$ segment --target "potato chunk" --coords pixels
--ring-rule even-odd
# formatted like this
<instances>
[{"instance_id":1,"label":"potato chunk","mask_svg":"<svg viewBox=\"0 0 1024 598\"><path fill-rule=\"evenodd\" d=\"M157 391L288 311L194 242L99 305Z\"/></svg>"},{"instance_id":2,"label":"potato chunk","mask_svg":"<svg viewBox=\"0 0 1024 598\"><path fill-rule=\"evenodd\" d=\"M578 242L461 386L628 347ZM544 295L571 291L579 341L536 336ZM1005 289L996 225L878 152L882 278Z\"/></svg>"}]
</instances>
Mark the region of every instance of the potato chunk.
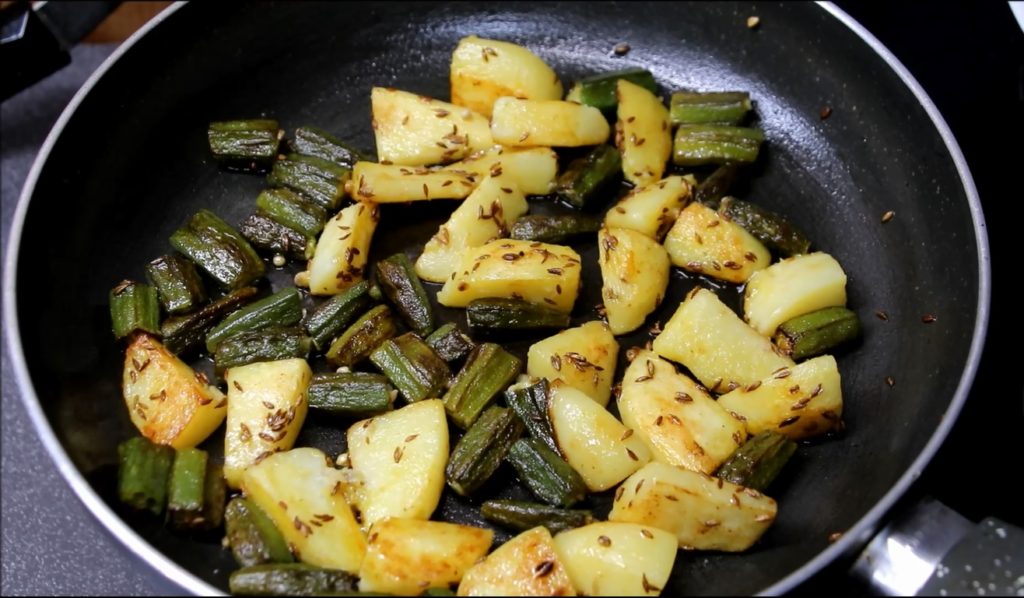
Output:
<instances>
[{"instance_id":1,"label":"potato chunk","mask_svg":"<svg viewBox=\"0 0 1024 598\"><path fill-rule=\"evenodd\" d=\"M740 226L723 218L715 211L699 203L690 203L679 215L665 240L665 246L673 264L686 270L729 282L740 283L747 281L756 271L764 269L770 264L771 256L763 244Z\"/></svg>"},{"instance_id":2,"label":"potato chunk","mask_svg":"<svg viewBox=\"0 0 1024 598\"><path fill-rule=\"evenodd\" d=\"M615 205L605 216L605 225L610 228L626 228L638 231L659 242L672 226L681 210L691 198L692 186L683 176L670 176L658 181L632 190Z\"/></svg>"},{"instance_id":3,"label":"potato chunk","mask_svg":"<svg viewBox=\"0 0 1024 598\"><path fill-rule=\"evenodd\" d=\"M364 527L388 517L399 517L413 519L428 519L436 508L445 484L444 472L449 452L448 428L443 403L438 399L430 399L411 404L391 412L355 423L349 429L347 434L349 463L354 473L353 487L349 490L354 506L359 509Z\"/></svg>"},{"instance_id":4,"label":"potato chunk","mask_svg":"<svg viewBox=\"0 0 1024 598\"><path fill-rule=\"evenodd\" d=\"M662 178L672 149L672 135L668 110L660 99L647 89L624 79L619 79L616 84L616 93L618 101L616 131L616 144L622 154L622 169L626 180L637 185L649 184Z\"/></svg>"},{"instance_id":5,"label":"potato chunk","mask_svg":"<svg viewBox=\"0 0 1024 598\"><path fill-rule=\"evenodd\" d=\"M453 54L450 67L451 98L454 104L465 106L486 116L491 116L493 104L502 96L542 100L556 100L562 97L563 87L556 73L540 58L524 47L508 42L469 36L460 40Z\"/></svg>"},{"instance_id":6,"label":"potato chunk","mask_svg":"<svg viewBox=\"0 0 1024 598\"><path fill-rule=\"evenodd\" d=\"M465 251L469 248L481 246L492 239L506 237L512 224L528 210L528 205L522 193L509 176L502 173L496 177L488 174L425 245L420 256L415 263L415 272L422 279L443 284L458 267Z\"/></svg>"},{"instance_id":7,"label":"potato chunk","mask_svg":"<svg viewBox=\"0 0 1024 598\"><path fill-rule=\"evenodd\" d=\"M797 440L819 435L837 428L841 425L842 407L841 379L835 359L829 355L822 355L775 373L753 385L736 389L720 397L718 402L720 406L741 416L751 434L771 430Z\"/></svg>"},{"instance_id":8,"label":"potato chunk","mask_svg":"<svg viewBox=\"0 0 1024 598\"><path fill-rule=\"evenodd\" d=\"M746 439L745 425L708 395L705 390L684 374L676 372L674 366L650 351L641 351L633 360L623 376L622 389L618 404L620 415L624 424L634 430L651 450L655 460L709 474L715 471Z\"/></svg>"},{"instance_id":9,"label":"potato chunk","mask_svg":"<svg viewBox=\"0 0 1024 598\"><path fill-rule=\"evenodd\" d=\"M827 307L846 305L846 275L841 266L831 255L821 252L814 252L785 259L752 276L746 287L744 297L744 310L746 319L754 329L767 336L774 334L779 325L792 318Z\"/></svg>"},{"instance_id":10,"label":"potato chunk","mask_svg":"<svg viewBox=\"0 0 1024 598\"><path fill-rule=\"evenodd\" d=\"M351 182L351 196L359 202L399 203L440 199L464 199L477 186L473 179L465 174L442 170L384 164L361 161L354 164Z\"/></svg>"},{"instance_id":11,"label":"potato chunk","mask_svg":"<svg viewBox=\"0 0 1024 598\"><path fill-rule=\"evenodd\" d=\"M493 144L487 117L474 112L470 109L409 92L379 87L371 89L372 120L378 159L382 162L408 166L419 166L453 162L475 151L488 148Z\"/></svg>"},{"instance_id":12,"label":"potato chunk","mask_svg":"<svg viewBox=\"0 0 1024 598\"><path fill-rule=\"evenodd\" d=\"M774 520L777 510L776 502L759 492L699 473L653 461L622 483L623 491L616 496L608 521L629 522L653 526L674 534L680 548L737 552L746 550L762 535Z\"/></svg>"},{"instance_id":13,"label":"potato chunk","mask_svg":"<svg viewBox=\"0 0 1024 598\"><path fill-rule=\"evenodd\" d=\"M668 581L677 553L677 543L672 534L652 526L610 521L596 523L559 533L554 539L556 549L570 576L576 589L581 595L602 596L657 596Z\"/></svg>"},{"instance_id":14,"label":"potato chunk","mask_svg":"<svg viewBox=\"0 0 1024 598\"><path fill-rule=\"evenodd\" d=\"M760 381L780 368L794 366L792 359L780 354L770 340L762 336L745 323L711 291L697 287L687 297L664 327L662 332L654 341L652 349L661 356L684 365L706 386L713 392L723 392Z\"/></svg>"},{"instance_id":15,"label":"potato chunk","mask_svg":"<svg viewBox=\"0 0 1024 598\"><path fill-rule=\"evenodd\" d=\"M238 488L244 471L272 453L291 449L307 414L307 390L313 374L306 360L296 358L269 362L260 362L229 369L225 375L228 391L227 426L225 434L225 454L224 475L229 487Z\"/></svg>"},{"instance_id":16,"label":"potato chunk","mask_svg":"<svg viewBox=\"0 0 1024 598\"><path fill-rule=\"evenodd\" d=\"M465 307L473 300L479 298L518 298L565 312L571 312L580 286L580 257L574 250L565 246L509 239L498 239L481 246L466 250L456 271L437 295L438 303L450 307Z\"/></svg>"},{"instance_id":17,"label":"potato chunk","mask_svg":"<svg viewBox=\"0 0 1024 598\"><path fill-rule=\"evenodd\" d=\"M463 577L458 589L457 596L575 596L576 594L568 574L556 552L554 542L548 530L541 526L523 532L496 549L481 562L470 568Z\"/></svg>"},{"instance_id":18,"label":"potato chunk","mask_svg":"<svg viewBox=\"0 0 1024 598\"><path fill-rule=\"evenodd\" d=\"M597 492L610 488L651 460L651 453L645 444L603 407L578 390L555 382L550 391L549 413L557 444L567 462L580 474L590 491Z\"/></svg>"},{"instance_id":19,"label":"potato chunk","mask_svg":"<svg viewBox=\"0 0 1024 598\"><path fill-rule=\"evenodd\" d=\"M354 574L359 571L366 549L366 540L339 488L342 480L342 473L329 466L326 454L314 448L298 448L285 452L273 454L244 472L242 479L242 489L270 518L289 544L295 556L303 562L318 566L343 570Z\"/></svg>"},{"instance_id":20,"label":"potato chunk","mask_svg":"<svg viewBox=\"0 0 1024 598\"><path fill-rule=\"evenodd\" d=\"M359 573L359 590L365 592L378 592L412 596L431 588L445 588L461 580L465 572L487 553L493 539L493 532L488 529L442 522L395 518L388 518L375 523L368 534L368 548Z\"/></svg>"},{"instance_id":21,"label":"potato chunk","mask_svg":"<svg viewBox=\"0 0 1024 598\"><path fill-rule=\"evenodd\" d=\"M617 335L628 333L642 326L648 315L656 309L663 299L668 285L670 266L668 255L663 247L650 237L634 230L622 228L602 228L598 234L599 262L603 282L602 296L609 326L612 332Z\"/></svg>"},{"instance_id":22,"label":"potato chunk","mask_svg":"<svg viewBox=\"0 0 1024 598\"><path fill-rule=\"evenodd\" d=\"M565 330L531 345L528 352L527 372L530 376L547 378L551 383L559 379L565 384L582 392L602 406L608 403L615 371L619 346L606 324L595 321Z\"/></svg>"},{"instance_id":23,"label":"potato chunk","mask_svg":"<svg viewBox=\"0 0 1024 598\"><path fill-rule=\"evenodd\" d=\"M317 243L314 255L309 262L309 292L314 295L330 295L339 294L363 279L364 269L368 258L372 237L380 217L379 210L375 203L361 202L349 206L341 210L325 224Z\"/></svg>"},{"instance_id":24,"label":"potato chunk","mask_svg":"<svg viewBox=\"0 0 1024 598\"><path fill-rule=\"evenodd\" d=\"M522 100L511 97L503 97L495 101L491 123L491 131L495 142L512 147L573 147L595 145L605 142L610 135L610 126L597 108L559 100Z\"/></svg>"},{"instance_id":25,"label":"potato chunk","mask_svg":"<svg viewBox=\"0 0 1024 598\"><path fill-rule=\"evenodd\" d=\"M444 167L446 171L470 176L479 181L492 172L505 175L512 179L525 195L546 195L554 192L558 170L558 155L550 148L541 147L521 148L504 148L498 144L488 149L476 152L462 160Z\"/></svg>"},{"instance_id":26,"label":"potato chunk","mask_svg":"<svg viewBox=\"0 0 1024 598\"><path fill-rule=\"evenodd\" d=\"M169 445L177 449L191 448L197 446L218 428L226 416L226 400L222 392L194 371L153 337L146 334L138 334L132 341L126 351L123 371L122 390L131 420L142 435L154 443Z\"/></svg>"}]
</instances>

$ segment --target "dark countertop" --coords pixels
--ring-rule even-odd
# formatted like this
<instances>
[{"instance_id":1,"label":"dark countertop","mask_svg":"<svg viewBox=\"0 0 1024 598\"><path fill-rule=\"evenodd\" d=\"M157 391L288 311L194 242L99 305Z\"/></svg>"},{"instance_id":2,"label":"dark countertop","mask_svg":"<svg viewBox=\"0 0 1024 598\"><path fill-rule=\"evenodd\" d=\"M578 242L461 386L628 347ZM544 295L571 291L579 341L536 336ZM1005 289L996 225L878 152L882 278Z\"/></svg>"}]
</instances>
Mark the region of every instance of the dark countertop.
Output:
<instances>
[{"instance_id":1,"label":"dark countertop","mask_svg":"<svg viewBox=\"0 0 1024 598\"><path fill-rule=\"evenodd\" d=\"M1006 477L1007 457L1021 454L1016 437L1024 426L1021 382L1008 378L997 366L997 347L1012 346L1010 334L1018 328L1002 324L1012 318L1008 283L997 272L1008 267L1011 209L1016 209L1019 188L1010 186L1010 175L1021 159L1019 138L1024 132L1024 39L1006 3L877 5L842 2L838 3L883 42L921 83L946 119L963 149L982 199L989 230L994 279L990 332L972 394L948 441L907 497L911 500L930 494L977 522L990 515L1024 526L1019 499L991 488ZM151 595L170 591L106 532L75 497L45 451L21 403L4 347L2 399L2 493L2 564L0 594L50 594ZM4 246L20 190L36 152L65 104L115 46L81 46L73 51L73 64L4 103L0 112L2 159L2 224ZM851 588L841 569L833 567L799 590L807 594ZM964 484L964 470L983 484Z\"/></svg>"}]
</instances>

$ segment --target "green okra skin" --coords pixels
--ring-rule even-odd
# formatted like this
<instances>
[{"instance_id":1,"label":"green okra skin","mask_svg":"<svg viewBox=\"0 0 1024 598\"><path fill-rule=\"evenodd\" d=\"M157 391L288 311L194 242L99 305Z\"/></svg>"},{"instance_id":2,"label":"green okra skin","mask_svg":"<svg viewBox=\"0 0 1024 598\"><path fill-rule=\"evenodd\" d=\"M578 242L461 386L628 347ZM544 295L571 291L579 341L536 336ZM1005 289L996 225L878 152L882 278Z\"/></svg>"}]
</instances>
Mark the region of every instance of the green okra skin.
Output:
<instances>
[{"instance_id":1,"label":"green okra skin","mask_svg":"<svg viewBox=\"0 0 1024 598\"><path fill-rule=\"evenodd\" d=\"M313 378L307 392L309 408L341 416L360 418L372 416L389 410L392 406L392 388L385 375L361 372L316 374Z\"/></svg>"},{"instance_id":2,"label":"green okra skin","mask_svg":"<svg viewBox=\"0 0 1024 598\"><path fill-rule=\"evenodd\" d=\"M332 342L326 354L327 361L335 366L351 367L368 358L384 341L393 337L398 333L398 327L396 319L388 306L384 305L378 305L366 312Z\"/></svg>"},{"instance_id":3,"label":"green okra skin","mask_svg":"<svg viewBox=\"0 0 1024 598\"><path fill-rule=\"evenodd\" d=\"M610 196L610 191L621 181L622 171L621 153L611 144L598 145L586 155L571 162L558 178L556 184L556 194L574 207L580 209L593 205L604 196Z\"/></svg>"},{"instance_id":4,"label":"green okra skin","mask_svg":"<svg viewBox=\"0 0 1024 598\"><path fill-rule=\"evenodd\" d=\"M450 380L451 373L446 363L415 333L410 332L384 341L370 354L370 359L387 377L404 398L410 403L438 396Z\"/></svg>"},{"instance_id":5,"label":"green okra skin","mask_svg":"<svg viewBox=\"0 0 1024 598\"><path fill-rule=\"evenodd\" d=\"M825 308L790 319L779 326L774 337L776 345L795 360L802 360L827 353L834 348L857 338L861 331L860 321L856 313L846 308L837 306Z\"/></svg>"},{"instance_id":6,"label":"green okra skin","mask_svg":"<svg viewBox=\"0 0 1024 598\"><path fill-rule=\"evenodd\" d=\"M220 163L229 168L248 171L261 171L269 168L277 156L282 133L276 120L266 119L255 119L214 122L210 123L207 132L209 147L214 158Z\"/></svg>"},{"instance_id":7,"label":"green okra skin","mask_svg":"<svg viewBox=\"0 0 1024 598\"><path fill-rule=\"evenodd\" d=\"M204 501L202 515L202 521L197 520L193 521L193 526L206 530L219 528L223 524L227 491L226 481L223 474L223 465L208 462L206 473L206 478L204 486Z\"/></svg>"},{"instance_id":8,"label":"green okra skin","mask_svg":"<svg viewBox=\"0 0 1024 598\"><path fill-rule=\"evenodd\" d=\"M676 91L671 96L669 106L670 117L672 125L691 124L719 124L736 125L743 121L747 114L752 109L749 93L745 92L702 92Z\"/></svg>"},{"instance_id":9,"label":"green okra skin","mask_svg":"<svg viewBox=\"0 0 1024 598\"><path fill-rule=\"evenodd\" d=\"M113 334L118 339L123 338L138 330L160 335L160 309L156 289L149 285L128 280L124 280L109 292L109 309L111 317Z\"/></svg>"},{"instance_id":10,"label":"green okra skin","mask_svg":"<svg viewBox=\"0 0 1024 598\"><path fill-rule=\"evenodd\" d=\"M350 287L340 294L332 296L318 306L306 316L303 325L311 338L314 345L318 350L324 350L329 346L332 339L342 332L349 323L371 303L369 294L370 282L363 280Z\"/></svg>"},{"instance_id":11,"label":"green okra skin","mask_svg":"<svg viewBox=\"0 0 1024 598\"><path fill-rule=\"evenodd\" d=\"M166 319L161 326L161 333L163 337L163 344L174 353L180 355L203 346L207 333L223 318L240 307L252 301L259 292L255 287L242 287L202 307L198 311Z\"/></svg>"},{"instance_id":12,"label":"green okra skin","mask_svg":"<svg viewBox=\"0 0 1024 598\"><path fill-rule=\"evenodd\" d=\"M757 159L760 146L764 139L763 132L757 129L736 126L703 124L701 125L681 125L677 128L673 145L673 163L679 166L698 166L708 164L721 164L727 162L750 163Z\"/></svg>"},{"instance_id":13,"label":"green okra skin","mask_svg":"<svg viewBox=\"0 0 1024 598\"><path fill-rule=\"evenodd\" d=\"M293 139L289 143L291 149L300 154L315 156L329 161L346 168L352 168L356 162L369 159L365 155L345 143L335 136L320 129L309 126L296 128Z\"/></svg>"},{"instance_id":14,"label":"green okra skin","mask_svg":"<svg viewBox=\"0 0 1024 598\"><path fill-rule=\"evenodd\" d=\"M658 94L658 87L654 77L651 72L645 69L633 67L606 73L602 73L587 77L579 81L579 103L597 108L606 114L614 115L618 102L616 93L617 81L623 79L642 87L653 93Z\"/></svg>"},{"instance_id":15,"label":"green okra skin","mask_svg":"<svg viewBox=\"0 0 1024 598\"><path fill-rule=\"evenodd\" d=\"M564 507L568 507L584 498L587 492L587 488L581 476L563 459L539 440L534 438L521 438L512 445L505 459L515 468L521 482L538 498L547 504Z\"/></svg>"},{"instance_id":16,"label":"green okra skin","mask_svg":"<svg viewBox=\"0 0 1024 598\"><path fill-rule=\"evenodd\" d=\"M510 237L517 240L538 241L548 243L562 243L583 234L596 233L601 227L601 220L594 216L586 214L564 214L560 215L524 215L517 219L510 228Z\"/></svg>"},{"instance_id":17,"label":"green okra skin","mask_svg":"<svg viewBox=\"0 0 1024 598\"><path fill-rule=\"evenodd\" d=\"M206 348L212 354L224 340L241 332L261 330L273 326L287 327L298 323L302 317L302 300L300 292L294 287L287 287L270 296L255 302L232 313L210 330L206 337Z\"/></svg>"},{"instance_id":18,"label":"green okra skin","mask_svg":"<svg viewBox=\"0 0 1024 598\"><path fill-rule=\"evenodd\" d=\"M270 563L291 563L294 559L286 541L271 519L250 498L236 497L229 502L224 510L224 519L226 534L235 560L242 567L249 567Z\"/></svg>"},{"instance_id":19,"label":"green okra skin","mask_svg":"<svg viewBox=\"0 0 1024 598\"><path fill-rule=\"evenodd\" d=\"M351 175L351 170L319 157L292 153L286 159L276 161L267 179L269 185L286 187L295 191L325 209L332 210L337 208L345 194L344 185Z\"/></svg>"},{"instance_id":20,"label":"green okra skin","mask_svg":"<svg viewBox=\"0 0 1024 598\"><path fill-rule=\"evenodd\" d=\"M315 250L315 239L274 221L258 213L253 213L239 225L239 232L257 249L273 254L280 254L289 259L298 260L307 260L312 257Z\"/></svg>"},{"instance_id":21,"label":"green okra skin","mask_svg":"<svg viewBox=\"0 0 1024 598\"><path fill-rule=\"evenodd\" d=\"M160 302L167 313L174 315L189 312L197 308L206 301L207 297L205 287L200 276L192 262L178 255L169 254L156 258L146 266L146 276L151 285L156 288Z\"/></svg>"},{"instance_id":22,"label":"green okra skin","mask_svg":"<svg viewBox=\"0 0 1024 598\"><path fill-rule=\"evenodd\" d=\"M732 454L718 469L716 476L729 482L763 492L777 476L797 449L796 443L785 436L772 431L765 431L749 439Z\"/></svg>"},{"instance_id":23,"label":"green okra skin","mask_svg":"<svg viewBox=\"0 0 1024 598\"><path fill-rule=\"evenodd\" d=\"M375 263L376 280L384 295L409 327L423 338L434 329L434 319L428 296L413 268L413 264L404 253L398 253Z\"/></svg>"},{"instance_id":24,"label":"green okra skin","mask_svg":"<svg viewBox=\"0 0 1024 598\"><path fill-rule=\"evenodd\" d=\"M297 596L320 595L344 595L357 591L357 579L354 575L340 570L326 569L302 563L275 563L249 566L235 571L229 576L229 588L232 594L254 596Z\"/></svg>"},{"instance_id":25,"label":"green okra skin","mask_svg":"<svg viewBox=\"0 0 1024 598\"><path fill-rule=\"evenodd\" d=\"M709 208L715 210L719 208L721 199L726 196L738 177L739 165L735 163L727 162L718 167L709 175L697 185L694 191L694 199Z\"/></svg>"},{"instance_id":26,"label":"green okra skin","mask_svg":"<svg viewBox=\"0 0 1024 598\"><path fill-rule=\"evenodd\" d=\"M293 358L307 359L312 345L310 338L298 327L272 327L240 332L220 341L213 353L216 374L221 377L228 369L258 362L274 361Z\"/></svg>"},{"instance_id":27,"label":"green okra skin","mask_svg":"<svg viewBox=\"0 0 1024 598\"><path fill-rule=\"evenodd\" d=\"M172 526L179 529L186 529L192 526L197 519L202 519L205 499L205 484L207 471L208 455L205 451L195 448L176 450L169 479L167 507L167 517Z\"/></svg>"},{"instance_id":28,"label":"green okra skin","mask_svg":"<svg viewBox=\"0 0 1024 598\"><path fill-rule=\"evenodd\" d=\"M424 340L445 362L450 364L463 358L475 348L476 344L465 334L460 330L454 322L450 322L438 328Z\"/></svg>"},{"instance_id":29,"label":"green okra skin","mask_svg":"<svg viewBox=\"0 0 1024 598\"><path fill-rule=\"evenodd\" d=\"M538 526L544 526L553 535L566 530L584 526L597 521L590 510L578 509L565 509L539 503L509 500L488 500L481 505L481 514L486 520L516 531L526 531Z\"/></svg>"},{"instance_id":30,"label":"green okra skin","mask_svg":"<svg viewBox=\"0 0 1024 598\"><path fill-rule=\"evenodd\" d=\"M462 429L468 429L491 403L520 373L523 365L521 360L494 343L482 343L475 348L443 397L446 411L453 422Z\"/></svg>"},{"instance_id":31,"label":"green okra skin","mask_svg":"<svg viewBox=\"0 0 1024 598\"><path fill-rule=\"evenodd\" d=\"M174 462L175 450L169 446L155 444L142 437L134 437L118 445L119 468L118 473L118 493L120 501L137 510L148 510L155 515L162 514L167 502L169 476Z\"/></svg>"},{"instance_id":32,"label":"green okra skin","mask_svg":"<svg viewBox=\"0 0 1024 598\"><path fill-rule=\"evenodd\" d=\"M534 378L510 386L505 392L506 402L524 424L531 437L539 440L557 454L561 453L556 441L552 423L549 414L550 395L548 381L544 378Z\"/></svg>"},{"instance_id":33,"label":"green okra skin","mask_svg":"<svg viewBox=\"0 0 1024 598\"><path fill-rule=\"evenodd\" d=\"M781 215L756 204L726 196L722 199L717 211L722 217L739 225L769 248L784 257L808 253L811 243L810 239L787 219Z\"/></svg>"},{"instance_id":34,"label":"green okra skin","mask_svg":"<svg viewBox=\"0 0 1024 598\"><path fill-rule=\"evenodd\" d=\"M257 197L256 204L258 213L280 224L296 231L306 236L315 238L322 230L327 219L327 213L325 209L288 188L272 188L263 190Z\"/></svg>"},{"instance_id":35,"label":"green okra skin","mask_svg":"<svg viewBox=\"0 0 1024 598\"><path fill-rule=\"evenodd\" d=\"M178 251L186 256L224 287L233 290L247 285L263 276L266 268L259 256L246 239L236 230L211 211L203 209L196 213L185 226L175 231L170 238L171 245Z\"/></svg>"},{"instance_id":36,"label":"green okra skin","mask_svg":"<svg viewBox=\"0 0 1024 598\"><path fill-rule=\"evenodd\" d=\"M513 443L522 435L523 425L515 413L508 409L492 405L485 411L460 439L451 453L446 469L446 480L448 485L459 494L463 496L470 496L484 484L496 471Z\"/></svg>"},{"instance_id":37,"label":"green okra skin","mask_svg":"<svg viewBox=\"0 0 1024 598\"><path fill-rule=\"evenodd\" d=\"M525 330L545 328L567 328L570 322L570 314L542 305L535 304L519 299L489 298L472 300L466 309L467 322L472 330Z\"/></svg>"}]
</instances>

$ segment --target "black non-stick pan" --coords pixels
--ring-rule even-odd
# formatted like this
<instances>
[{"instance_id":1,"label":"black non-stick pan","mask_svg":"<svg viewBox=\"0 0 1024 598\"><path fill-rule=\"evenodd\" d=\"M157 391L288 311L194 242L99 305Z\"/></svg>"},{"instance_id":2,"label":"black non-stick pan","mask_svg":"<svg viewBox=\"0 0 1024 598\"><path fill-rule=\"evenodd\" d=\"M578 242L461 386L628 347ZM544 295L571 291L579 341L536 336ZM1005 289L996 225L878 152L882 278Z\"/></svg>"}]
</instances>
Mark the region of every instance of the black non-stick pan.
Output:
<instances>
[{"instance_id":1,"label":"black non-stick pan","mask_svg":"<svg viewBox=\"0 0 1024 598\"><path fill-rule=\"evenodd\" d=\"M946 126L919 86L873 38L834 7L810 4L652 3L387 3L260 3L248 5L197 3L175 8L118 52L71 104L51 135L28 180L7 250L4 298L12 355L30 411L56 460L83 501L131 550L189 591L223 589L234 565L218 538L171 535L156 522L122 513L113 497L116 443L133 433L119 391L121 354L110 333L106 293L124 277L141 278L144 263L169 250L168 236L199 208L210 208L235 224L251 211L264 179L219 171L206 150L205 130L210 120L265 116L277 117L286 129L312 123L371 151L370 86L390 86L447 99L449 57L459 38L472 34L524 44L552 65L566 83L591 73L634 65L651 69L663 89L749 90L768 141L759 162L736 192L788 216L812 237L815 247L836 256L848 274L849 303L865 324L861 344L839 355L845 405L846 433L803 447L771 492L780 503L779 519L756 547L741 555L681 552L667 594L783 592L863 543L944 439L970 387L987 321L989 268L983 218L966 165ZM456 204L387 206L373 243L373 258L402 249L413 256ZM311 416L299 441L335 454L344 448L340 422ZM594 246L579 246L589 267L574 315L576 324L594 318L599 295ZM706 281L675 273L668 299L651 319L665 322L687 290ZM482 525L471 505L446 495L437 516ZM491 490L507 495L521 492L507 471ZM273 287L289 283L294 267L270 274ZM619 340L624 348L648 340L644 331ZM717 291L737 306L737 289L721 286ZM622 57L611 52L622 41L632 48ZM458 310L441 310L442 319L462 318ZM532 203L538 211L558 209L541 200ZM746 17L757 14L761 25L748 29Z\"/></svg>"}]
</instances>

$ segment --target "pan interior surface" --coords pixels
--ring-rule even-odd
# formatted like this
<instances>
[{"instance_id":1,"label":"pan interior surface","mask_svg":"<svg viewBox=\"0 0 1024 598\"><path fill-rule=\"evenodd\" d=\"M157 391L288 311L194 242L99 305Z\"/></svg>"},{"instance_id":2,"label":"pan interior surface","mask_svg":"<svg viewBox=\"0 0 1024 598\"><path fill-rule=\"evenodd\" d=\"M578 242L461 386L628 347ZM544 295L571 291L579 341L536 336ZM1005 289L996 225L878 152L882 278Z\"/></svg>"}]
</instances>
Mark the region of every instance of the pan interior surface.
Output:
<instances>
[{"instance_id":1,"label":"pan interior surface","mask_svg":"<svg viewBox=\"0 0 1024 598\"><path fill-rule=\"evenodd\" d=\"M749 90L768 140L762 157L738 195L786 215L814 240L814 248L834 254L848 274L848 302L865 327L858 347L840 354L846 432L802 448L769 494L779 502L779 518L759 544L743 555L680 552L667 594L749 594L769 588L829 547L829 535L849 529L879 502L914 462L949 411L969 357L979 304L978 238L958 169L923 107L893 70L851 31L825 11L808 4L756 5L761 26L748 30L749 5L724 3L494 3L252 4L197 3L183 7L141 39L100 79L72 115L43 166L25 217L16 274L18 323L31 381L47 419L68 455L99 495L145 539L198 577L224 590L235 563L216 535L188 537L168 532L159 522L121 512L115 498L116 443L134 433L120 395L120 353L110 334L106 293L123 278L142 279L146 262L171 250L166 239L197 209L208 208L235 224L251 212L264 178L218 171L206 147L206 125L214 120L273 116L288 132L307 123L328 130L364 150L373 150L369 98L371 86L389 86L447 100L449 57L459 38L472 34L524 44L552 65L565 84L585 75L634 65L651 69L663 89ZM374 241L372 259L403 250L414 256L456 204L436 201L428 205L386 206ZM318 446L333 456L344 449L344 426L335 419L310 417L298 444ZM593 242L579 246L588 274L573 318L576 324L597 318L593 307L601 300ZM666 322L688 289L709 282L675 274L666 300L649 321ZM485 526L471 504L446 493L439 516ZM507 497L526 497L507 470L488 490ZM623 349L650 339L645 329L619 340ZM270 272L273 288L288 284L294 269ZM714 289L736 307L740 295L734 287ZM438 309L439 320L463 320L458 310ZM610 50L623 41L632 49L623 57ZM219 452L217 434L203 447ZM880 216L891 209L896 217L883 225Z\"/></svg>"}]
</instances>

